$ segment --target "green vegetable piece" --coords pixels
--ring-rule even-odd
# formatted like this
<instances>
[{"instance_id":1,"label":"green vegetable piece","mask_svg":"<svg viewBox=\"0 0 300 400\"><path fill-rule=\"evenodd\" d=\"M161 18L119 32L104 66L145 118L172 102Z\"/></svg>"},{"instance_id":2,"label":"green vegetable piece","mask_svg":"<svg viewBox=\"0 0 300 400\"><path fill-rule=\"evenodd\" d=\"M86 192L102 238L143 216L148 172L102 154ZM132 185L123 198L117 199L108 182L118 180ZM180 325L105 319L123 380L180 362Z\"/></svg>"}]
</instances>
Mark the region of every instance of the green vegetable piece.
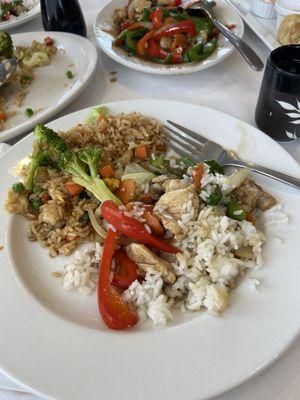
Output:
<instances>
[{"instance_id":1,"label":"green vegetable piece","mask_svg":"<svg viewBox=\"0 0 300 400\"><path fill-rule=\"evenodd\" d=\"M14 183L12 186L13 191L17 193L22 193L24 190L24 186L22 182L16 182L18 183Z\"/></svg>"},{"instance_id":2,"label":"green vegetable piece","mask_svg":"<svg viewBox=\"0 0 300 400\"><path fill-rule=\"evenodd\" d=\"M68 79L73 79L74 77L74 75L72 71L71 70L67 70L69 71L66 71L66 75Z\"/></svg>"},{"instance_id":3,"label":"green vegetable piece","mask_svg":"<svg viewBox=\"0 0 300 400\"><path fill-rule=\"evenodd\" d=\"M1 32L0 33L0 57L7 59L11 58L13 55L13 44L12 39L9 33L3 31Z\"/></svg>"},{"instance_id":4,"label":"green vegetable piece","mask_svg":"<svg viewBox=\"0 0 300 400\"><path fill-rule=\"evenodd\" d=\"M208 198L206 202L207 202L207 204L215 206L219 204L222 198L222 194L221 190L218 185L215 190Z\"/></svg>"},{"instance_id":5,"label":"green vegetable piece","mask_svg":"<svg viewBox=\"0 0 300 400\"><path fill-rule=\"evenodd\" d=\"M36 197L38 198L35 198L31 200L30 201L30 202L32 206L35 210L38 210L42 204L41 200L39 199L41 198Z\"/></svg>"},{"instance_id":6,"label":"green vegetable piece","mask_svg":"<svg viewBox=\"0 0 300 400\"><path fill-rule=\"evenodd\" d=\"M117 37L114 41L114 45L118 45L118 46L122 44L125 40L128 32L127 28L126 30L123 30Z\"/></svg>"},{"instance_id":7,"label":"green vegetable piece","mask_svg":"<svg viewBox=\"0 0 300 400\"><path fill-rule=\"evenodd\" d=\"M36 184L33 188L33 193L37 194L41 193L43 189L42 188L41 186L37 185Z\"/></svg>"},{"instance_id":8,"label":"green vegetable piece","mask_svg":"<svg viewBox=\"0 0 300 400\"><path fill-rule=\"evenodd\" d=\"M186 157L182 157L181 156L180 161L185 164L186 167L194 166L195 164L190 158Z\"/></svg>"},{"instance_id":9,"label":"green vegetable piece","mask_svg":"<svg viewBox=\"0 0 300 400\"><path fill-rule=\"evenodd\" d=\"M91 125L102 116L107 116L109 113L109 111L107 107L105 106L101 106L99 107L95 107L90 110L86 119L86 123L90 125Z\"/></svg>"},{"instance_id":10,"label":"green vegetable piece","mask_svg":"<svg viewBox=\"0 0 300 400\"><path fill-rule=\"evenodd\" d=\"M212 39L204 45L203 49L203 53L201 54L199 54L200 59L203 60L207 58L214 52L217 47L218 40L216 39L218 38L214 38Z\"/></svg>"},{"instance_id":11,"label":"green vegetable piece","mask_svg":"<svg viewBox=\"0 0 300 400\"><path fill-rule=\"evenodd\" d=\"M149 160L149 163L153 166L158 169L164 169L169 162L163 156L153 157L153 155L152 155Z\"/></svg>"},{"instance_id":12,"label":"green vegetable piece","mask_svg":"<svg viewBox=\"0 0 300 400\"><path fill-rule=\"evenodd\" d=\"M141 15L140 21L145 22L150 21L151 9L144 7L144 8Z\"/></svg>"},{"instance_id":13,"label":"green vegetable piece","mask_svg":"<svg viewBox=\"0 0 300 400\"><path fill-rule=\"evenodd\" d=\"M57 151L62 152L66 151L67 147L65 140L61 137L55 132L51 129L41 124L37 124L34 130L34 134L36 138L37 139L42 141L51 146Z\"/></svg>"},{"instance_id":14,"label":"green vegetable piece","mask_svg":"<svg viewBox=\"0 0 300 400\"><path fill-rule=\"evenodd\" d=\"M206 160L204 161L210 168L210 172L215 175L216 173L223 174L224 174L224 171L221 165L219 164L214 160Z\"/></svg>"},{"instance_id":15,"label":"green vegetable piece","mask_svg":"<svg viewBox=\"0 0 300 400\"><path fill-rule=\"evenodd\" d=\"M29 172L25 181L24 186L28 191L32 192L34 187L34 181L37 170L40 166L47 165L49 164L51 159L50 155L48 151L38 152L37 154L32 156L31 162L29 166Z\"/></svg>"},{"instance_id":16,"label":"green vegetable piece","mask_svg":"<svg viewBox=\"0 0 300 400\"><path fill-rule=\"evenodd\" d=\"M162 8L162 14L164 19L170 17L170 13L166 8Z\"/></svg>"},{"instance_id":17,"label":"green vegetable piece","mask_svg":"<svg viewBox=\"0 0 300 400\"><path fill-rule=\"evenodd\" d=\"M98 177L100 176L93 177L86 172L85 166L86 164L83 160L82 153L77 152L69 150L69 151L62 153L59 161L59 165L62 170L72 175L73 182L85 187L89 191L99 200L103 202L106 200L112 200L116 203L121 205L121 202L108 188L103 180ZM86 158L86 162L88 163L89 171L94 171L94 166L95 158L91 158L88 162L88 158Z\"/></svg>"},{"instance_id":18,"label":"green vegetable piece","mask_svg":"<svg viewBox=\"0 0 300 400\"><path fill-rule=\"evenodd\" d=\"M133 32L129 31L128 32L126 36L125 43L125 44L127 51L128 51L132 54L135 54L135 49L136 41L135 41L133 36Z\"/></svg>"},{"instance_id":19,"label":"green vegetable piece","mask_svg":"<svg viewBox=\"0 0 300 400\"><path fill-rule=\"evenodd\" d=\"M87 224L90 219L89 216L88 211L84 211L84 212L81 219L84 224Z\"/></svg>"},{"instance_id":20,"label":"green vegetable piece","mask_svg":"<svg viewBox=\"0 0 300 400\"><path fill-rule=\"evenodd\" d=\"M95 179L98 175L98 166L101 156L101 149L96 147L92 147L84 149L83 149L78 152L78 156L80 160L88 166L90 171L90 175Z\"/></svg>"},{"instance_id":21,"label":"green vegetable piece","mask_svg":"<svg viewBox=\"0 0 300 400\"><path fill-rule=\"evenodd\" d=\"M31 108L27 108L24 112L26 116L30 118L31 117L33 116L34 112Z\"/></svg>"},{"instance_id":22,"label":"green vegetable piece","mask_svg":"<svg viewBox=\"0 0 300 400\"><path fill-rule=\"evenodd\" d=\"M231 218L240 221L245 220L246 216L246 212L241 208L241 205L240 205L234 201L231 200L227 205L227 208L226 215Z\"/></svg>"}]
</instances>

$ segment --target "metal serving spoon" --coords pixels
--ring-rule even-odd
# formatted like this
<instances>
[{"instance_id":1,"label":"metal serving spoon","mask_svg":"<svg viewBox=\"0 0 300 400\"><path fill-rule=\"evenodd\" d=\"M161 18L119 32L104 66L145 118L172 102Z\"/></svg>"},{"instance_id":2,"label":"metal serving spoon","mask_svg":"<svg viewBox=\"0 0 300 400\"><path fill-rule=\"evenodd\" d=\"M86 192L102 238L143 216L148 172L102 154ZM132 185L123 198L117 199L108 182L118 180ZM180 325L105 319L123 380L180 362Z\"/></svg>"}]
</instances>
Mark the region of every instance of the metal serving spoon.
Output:
<instances>
[{"instance_id":1,"label":"metal serving spoon","mask_svg":"<svg viewBox=\"0 0 300 400\"><path fill-rule=\"evenodd\" d=\"M263 70L264 65L263 63L256 53L241 39L230 30L222 23L217 19L212 9L216 4L216 2L212 0L204 0L190 1L188 0L181 5L181 8L185 9L186 11L191 10L196 11L204 11L208 16L212 22L221 32L234 46L240 53L250 66L252 68L257 71Z\"/></svg>"},{"instance_id":2,"label":"metal serving spoon","mask_svg":"<svg viewBox=\"0 0 300 400\"><path fill-rule=\"evenodd\" d=\"M5 60L4 61L0 63L0 87L4 85L4 83L8 80L12 73L14 73L17 67L18 63L18 62L17 58L13 58Z\"/></svg>"}]
</instances>

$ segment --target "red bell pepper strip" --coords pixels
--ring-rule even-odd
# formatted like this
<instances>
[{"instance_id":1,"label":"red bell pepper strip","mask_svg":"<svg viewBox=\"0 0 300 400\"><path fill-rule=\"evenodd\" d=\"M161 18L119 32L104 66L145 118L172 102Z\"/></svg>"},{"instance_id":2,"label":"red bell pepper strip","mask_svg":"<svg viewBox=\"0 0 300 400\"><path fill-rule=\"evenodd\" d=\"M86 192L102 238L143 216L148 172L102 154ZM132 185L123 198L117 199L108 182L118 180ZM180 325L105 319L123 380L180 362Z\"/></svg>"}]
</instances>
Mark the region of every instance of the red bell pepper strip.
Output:
<instances>
[{"instance_id":1,"label":"red bell pepper strip","mask_svg":"<svg viewBox=\"0 0 300 400\"><path fill-rule=\"evenodd\" d=\"M163 26L159 30L154 33L153 38L155 40L159 40L163 37L171 37L175 35L176 34L183 33L187 33L191 36L195 36L197 33L194 22L191 20L184 20L177 23Z\"/></svg>"},{"instance_id":2,"label":"red bell pepper strip","mask_svg":"<svg viewBox=\"0 0 300 400\"><path fill-rule=\"evenodd\" d=\"M152 40L149 40L147 50L148 55L151 57L156 58L160 58L164 59L168 56L168 52L161 48L156 41Z\"/></svg>"},{"instance_id":3,"label":"red bell pepper strip","mask_svg":"<svg viewBox=\"0 0 300 400\"><path fill-rule=\"evenodd\" d=\"M149 233L145 228L143 223L134 219L134 218L125 215L123 211L119 209L118 205L111 200L106 200L108 201L103 202L101 209L103 218L110 224L116 228L119 232L126 236L134 239L142 243L160 250L164 251L168 253L177 253L181 251L175 247L170 245L163 240Z\"/></svg>"},{"instance_id":4,"label":"red bell pepper strip","mask_svg":"<svg viewBox=\"0 0 300 400\"><path fill-rule=\"evenodd\" d=\"M136 50L137 54L142 55L146 54L145 53L146 44L148 41L153 35L154 31L150 31L141 38L136 44Z\"/></svg>"},{"instance_id":5,"label":"red bell pepper strip","mask_svg":"<svg viewBox=\"0 0 300 400\"><path fill-rule=\"evenodd\" d=\"M163 13L161 8L156 8L150 15L150 19L153 25L153 29L156 30L160 28L163 24Z\"/></svg>"},{"instance_id":6,"label":"red bell pepper strip","mask_svg":"<svg viewBox=\"0 0 300 400\"><path fill-rule=\"evenodd\" d=\"M127 329L137 324L138 320L137 315L132 312L129 307L124 301L116 289L111 285L109 280L113 255L114 255L116 246L116 237L117 233L109 229L106 239L101 260L98 284L98 307L101 315L104 321L109 328L117 330Z\"/></svg>"},{"instance_id":7,"label":"red bell pepper strip","mask_svg":"<svg viewBox=\"0 0 300 400\"><path fill-rule=\"evenodd\" d=\"M174 0L173 5L173 7L177 7L181 4L181 0Z\"/></svg>"},{"instance_id":8,"label":"red bell pepper strip","mask_svg":"<svg viewBox=\"0 0 300 400\"><path fill-rule=\"evenodd\" d=\"M127 289L131 284L133 282L138 278L137 269L137 265L132 259L131 260L123 249L119 249L114 253L114 258L117 264L114 273L112 283L113 285L122 289Z\"/></svg>"},{"instance_id":9,"label":"red bell pepper strip","mask_svg":"<svg viewBox=\"0 0 300 400\"><path fill-rule=\"evenodd\" d=\"M124 22L120 25L121 31L125 30L132 26L133 24L134 23L130 21L126 21Z\"/></svg>"}]
</instances>

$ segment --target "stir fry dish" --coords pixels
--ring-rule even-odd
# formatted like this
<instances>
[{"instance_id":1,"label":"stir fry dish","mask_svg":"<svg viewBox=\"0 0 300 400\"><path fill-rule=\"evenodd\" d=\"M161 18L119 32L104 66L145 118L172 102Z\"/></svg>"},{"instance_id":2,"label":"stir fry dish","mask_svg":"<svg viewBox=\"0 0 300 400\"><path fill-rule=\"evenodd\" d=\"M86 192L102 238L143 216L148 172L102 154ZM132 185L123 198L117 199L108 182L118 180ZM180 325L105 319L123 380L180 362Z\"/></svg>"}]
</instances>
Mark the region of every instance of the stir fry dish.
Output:
<instances>
[{"instance_id":1,"label":"stir fry dish","mask_svg":"<svg viewBox=\"0 0 300 400\"><path fill-rule=\"evenodd\" d=\"M173 319L175 310L195 312L205 310L214 315L220 314L227 307L230 291L238 284L238 279L249 269L262 265L262 250L266 237L255 225L260 213L278 206L275 199L252 180L249 169L238 170L227 176L221 165L212 159L195 165L190 159L170 153L162 124L155 119L137 113L110 115L106 107L92 109L85 122L66 132L57 132L41 124L35 127L32 154L16 166L20 179L9 189L5 207L8 212L21 215L28 219L28 238L48 248L50 257L69 255L76 249L71 261L52 275L60 280L65 291L76 290L87 295L97 291L99 312L107 326L112 329L127 329L147 319L162 326Z\"/></svg>"},{"instance_id":2,"label":"stir fry dish","mask_svg":"<svg viewBox=\"0 0 300 400\"><path fill-rule=\"evenodd\" d=\"M0 22L7 21L8 21L15 18L28 12L35 6L35 2L32 0L4 0L0 1Z\"/></svg>"},{"instance_id":3,"label":"stir fry dish","mask_svg":"<svg viewBox=\"0 0 300 400\"><path fill-rule=\"evenodd\" d=\"M155 0L151 1L145 0L131 0L125 8L115 10L113 20L117 35L114 45L123 49L131 55L135 55L152 61L156 63L167 64L177 64L203 61L214 53L217 48L219 31L215 29L211 21L205 14L202 16L193 16L179 7L181 2L180 0Z\"/></svg>"},{"instance_id":4,"label":"stir fry dish","mask_svg":"<svg viewBox=\"0 0 300 400\"><path fill-rule=\"evenodd\" d=\"M4 32L0 32L0 62L2 62L13 57L17 58L18 64L16 71L11 75L5 84L0 89L0 131L2 131L8 127L8 120L19 112L31 84L34 80L34 70L37 68L49 65L53 57L56 53L57 49L52 38L47 36L44 40L44 43L33 41L31 45L25 46L14 46L10 33ZM34 113L35 110L27 109L23 111L27 117L31 117ZM11 99L13 94L13 103L9 98Z\"/></svg>"}]
</instances>

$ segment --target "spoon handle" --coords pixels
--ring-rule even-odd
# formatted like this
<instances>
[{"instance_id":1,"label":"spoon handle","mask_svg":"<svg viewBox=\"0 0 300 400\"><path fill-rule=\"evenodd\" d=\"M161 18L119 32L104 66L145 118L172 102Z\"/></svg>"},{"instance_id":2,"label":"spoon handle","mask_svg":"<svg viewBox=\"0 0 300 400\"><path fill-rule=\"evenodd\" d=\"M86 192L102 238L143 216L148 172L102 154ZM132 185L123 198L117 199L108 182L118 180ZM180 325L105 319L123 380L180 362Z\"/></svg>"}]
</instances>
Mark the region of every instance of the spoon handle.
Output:
<instances>
[{"instance_id":1,"label":"spoon handle","mask_svg":"<svg viewBox=\"0 0 300 400\"><path fill-rule=\"evenodd\" d=\"M215 18L211 18L213 23L221 32L235 47L240 53L247 62L254 70L259 71L263 69L264 65L260 58L258 56L247 44L224 25L219 21Z\"/></svg>"}]
</instances>

